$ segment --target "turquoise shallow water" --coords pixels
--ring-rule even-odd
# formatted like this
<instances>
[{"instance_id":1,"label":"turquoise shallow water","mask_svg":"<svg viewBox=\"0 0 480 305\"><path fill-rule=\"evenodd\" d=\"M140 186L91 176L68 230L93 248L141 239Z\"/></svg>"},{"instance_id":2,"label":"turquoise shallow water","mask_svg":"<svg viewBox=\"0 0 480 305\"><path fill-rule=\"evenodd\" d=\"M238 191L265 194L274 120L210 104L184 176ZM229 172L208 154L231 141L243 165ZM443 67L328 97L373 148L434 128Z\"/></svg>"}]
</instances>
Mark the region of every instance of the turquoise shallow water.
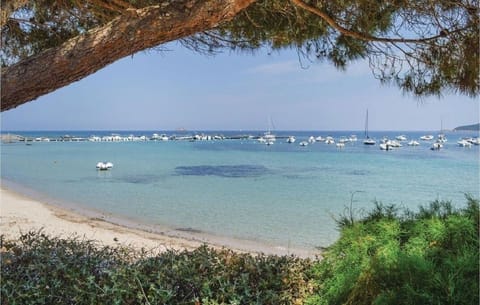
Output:
<instances>
[{"instance_id":1,"label":"turquoise shallow water","mask_svg":"<svg viewBox=\"0 0 480 305\"><path fill-rule=\"evenodd\" d=\"M28 146L23 143L1 144L1 180L31 189L35 193L81 209L91 209L127 218L136 222L169 227L175 229L191 229L222 237L251 240L277 246L311 249L317 246L327 246L338 237L333 217L343 212L354 194L353 206L358 210L372 208L374 200L414 208L438 198L450 200L459 207L465 203L464 193L479 197L479 146L468 149L458 147L456 143L459 137L477 135L473 133L446 133L449 140L442 151L430 151L428 143L421 143L421 147L403 147L394 151L382 152L377 146L369 147L361 143L361 132L356 132L360 140L340 150L333 145L317 143L302 148L297 144L311 135L349 135L355 132L277 132L277 135L293 134L297 136L296 144L288 144L279 139L275 145L267 146L251 140L140 142L103 143L87 142L35 142ZM406 134L410 138L418 138L423 132L380 132L371 134L377 138ZM106 160L114 162L112 171L98 172L95 168L96 162ZM56 136L53 132L19 133L31 136ZM131 133L150 135L154 132L124 132L125 136ZM79 136L89 136L95 132L75 132ZM238 134L233 131L222 134Z\"/></svg>"}]
</instances>

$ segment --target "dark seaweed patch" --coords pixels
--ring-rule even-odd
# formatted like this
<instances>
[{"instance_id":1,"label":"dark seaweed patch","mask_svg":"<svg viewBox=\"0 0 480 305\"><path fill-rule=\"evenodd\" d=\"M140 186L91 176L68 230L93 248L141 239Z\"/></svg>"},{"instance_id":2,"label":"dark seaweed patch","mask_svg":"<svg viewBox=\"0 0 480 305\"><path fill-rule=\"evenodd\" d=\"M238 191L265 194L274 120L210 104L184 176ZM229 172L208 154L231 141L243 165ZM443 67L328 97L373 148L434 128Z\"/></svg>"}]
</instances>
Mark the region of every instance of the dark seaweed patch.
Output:
<instances>
[{"instance_id":1,"label":"dark seaweed patch","mask_svg":"<svg viewBox=\"0 0 480 305\"><path fill-rule=\"evenodd\" d=\"M129 175L118 178L121 182L131 183L136 184L149 184L154 183L160 180L161 178L160 176L154 175L145 174L141 175Z\"/></svg>"},{"instance_id":2,"label":"dark seaweed patch","mask_svg":"<svg viewBox=\"0 0 480 305\"><path fill-rule=\"evenodd\" d=\"M198 166L180 166L175 168L175 172L179 175L192 176L214 176L235 178L242 177L258 177L265 174L269 172L267 168L263 166L255 165L223 165L215 166L203 165Z\"/></svg>"},{"instance_id":3,"label":"dark seaweed patch","mask_svg":"<svg viewBox=\"0 0 480 305\"><path fill-rule=\"evenodd\" d=\"M186 228L179 228L175 229L175 230L183 232L194 233L202 233L202 231L200 230L188 227Z\"/></svg>"},{"instance_id":4,"label":"dark seaweed patch","mask_svg":"<svg viewBox=\"0 0 480 305\"><path fill-rule=\"evenodd\" d=\"M365 176L370 174L370 171L366 170L354 170L347 173L350 175L361 176Z\"/></svg>"}]
</instances>

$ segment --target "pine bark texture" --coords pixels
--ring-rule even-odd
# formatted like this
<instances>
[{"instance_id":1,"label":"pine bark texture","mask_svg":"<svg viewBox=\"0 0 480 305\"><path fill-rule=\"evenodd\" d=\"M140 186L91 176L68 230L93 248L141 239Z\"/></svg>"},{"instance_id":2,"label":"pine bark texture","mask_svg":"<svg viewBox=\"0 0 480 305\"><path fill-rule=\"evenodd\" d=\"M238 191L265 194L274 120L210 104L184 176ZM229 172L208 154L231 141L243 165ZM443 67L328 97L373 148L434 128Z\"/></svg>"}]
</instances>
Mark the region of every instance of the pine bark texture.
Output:
<instances>
[{"instance_id":1,"label":"pine bark texture","mask_svg":"<svg viewBox=\"0 0 480 305\"><path fill-rule=\"evenodd\" d=\"M219 23L230 20L239 12L256 0L202 0L172 1L140 9L130 9L101 28L93 29L85 34L74 38L55 48L49 49L35 56L28 58L2 70L1 75L1 111L9 110L57 89L79 80L124 57L146 49L216 27Z\"/></svg>"}]
</instances>

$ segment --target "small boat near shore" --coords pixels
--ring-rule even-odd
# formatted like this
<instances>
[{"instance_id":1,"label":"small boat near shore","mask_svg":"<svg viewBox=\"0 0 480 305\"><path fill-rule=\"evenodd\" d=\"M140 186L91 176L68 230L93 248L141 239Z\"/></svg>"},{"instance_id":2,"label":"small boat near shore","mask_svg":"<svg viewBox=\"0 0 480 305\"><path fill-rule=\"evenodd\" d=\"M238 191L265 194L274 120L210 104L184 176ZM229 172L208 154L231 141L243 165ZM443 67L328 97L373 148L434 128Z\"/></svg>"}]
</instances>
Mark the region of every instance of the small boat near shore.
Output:
<instances>
[{"instance_id":1,"label":"small boat near shore","mask_svg":"<svg viewBox=\"0 0 480 305\"><path fill-rule=\"evenodd\" d=\"M113 168L113 163L109 162L98 162L96 166L97 170L102 170L100 171L108 170L112 168Z\"/></svg>"}]
</instances>

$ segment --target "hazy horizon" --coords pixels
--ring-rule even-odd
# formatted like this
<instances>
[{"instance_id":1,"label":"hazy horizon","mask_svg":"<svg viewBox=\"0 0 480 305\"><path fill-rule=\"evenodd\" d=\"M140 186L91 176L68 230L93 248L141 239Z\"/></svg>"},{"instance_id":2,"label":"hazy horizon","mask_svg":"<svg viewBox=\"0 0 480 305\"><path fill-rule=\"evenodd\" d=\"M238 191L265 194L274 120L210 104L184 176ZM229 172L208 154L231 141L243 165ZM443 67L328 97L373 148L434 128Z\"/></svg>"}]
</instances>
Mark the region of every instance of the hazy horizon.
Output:
<instances>
[{"instance_id":1,"label":"hazy horizon","mask_svg":"<svg viewBox=\"0 0 480 305\"><path fill-rule=\"evenodd\" d=\"M1 129L1 133L12 132L59 132L63 131L80 132L133 132L183 132L216 132L220 131L233 132L245 132L249 131L254 132L265 132L267 129L190 129L181 130L179 129L66 129L24 130L21 129L17 130L13 130ZM276 129L270 131L284 132L289 131L302 132L306 132L310 131L315 132L326 132L330 131L339 132L346 131L359 132L364 133L363 129L290 129ZM441 130L439 129L409 130L393 129L369 129L370 132L428 132L437 132ZM473 123L471 124L465 124L457 126L455 128L463 126L474 125L478 123ZM450 129L444 128L442 131L453 132L454 128Z\"/></svg>"}]
</instances>

